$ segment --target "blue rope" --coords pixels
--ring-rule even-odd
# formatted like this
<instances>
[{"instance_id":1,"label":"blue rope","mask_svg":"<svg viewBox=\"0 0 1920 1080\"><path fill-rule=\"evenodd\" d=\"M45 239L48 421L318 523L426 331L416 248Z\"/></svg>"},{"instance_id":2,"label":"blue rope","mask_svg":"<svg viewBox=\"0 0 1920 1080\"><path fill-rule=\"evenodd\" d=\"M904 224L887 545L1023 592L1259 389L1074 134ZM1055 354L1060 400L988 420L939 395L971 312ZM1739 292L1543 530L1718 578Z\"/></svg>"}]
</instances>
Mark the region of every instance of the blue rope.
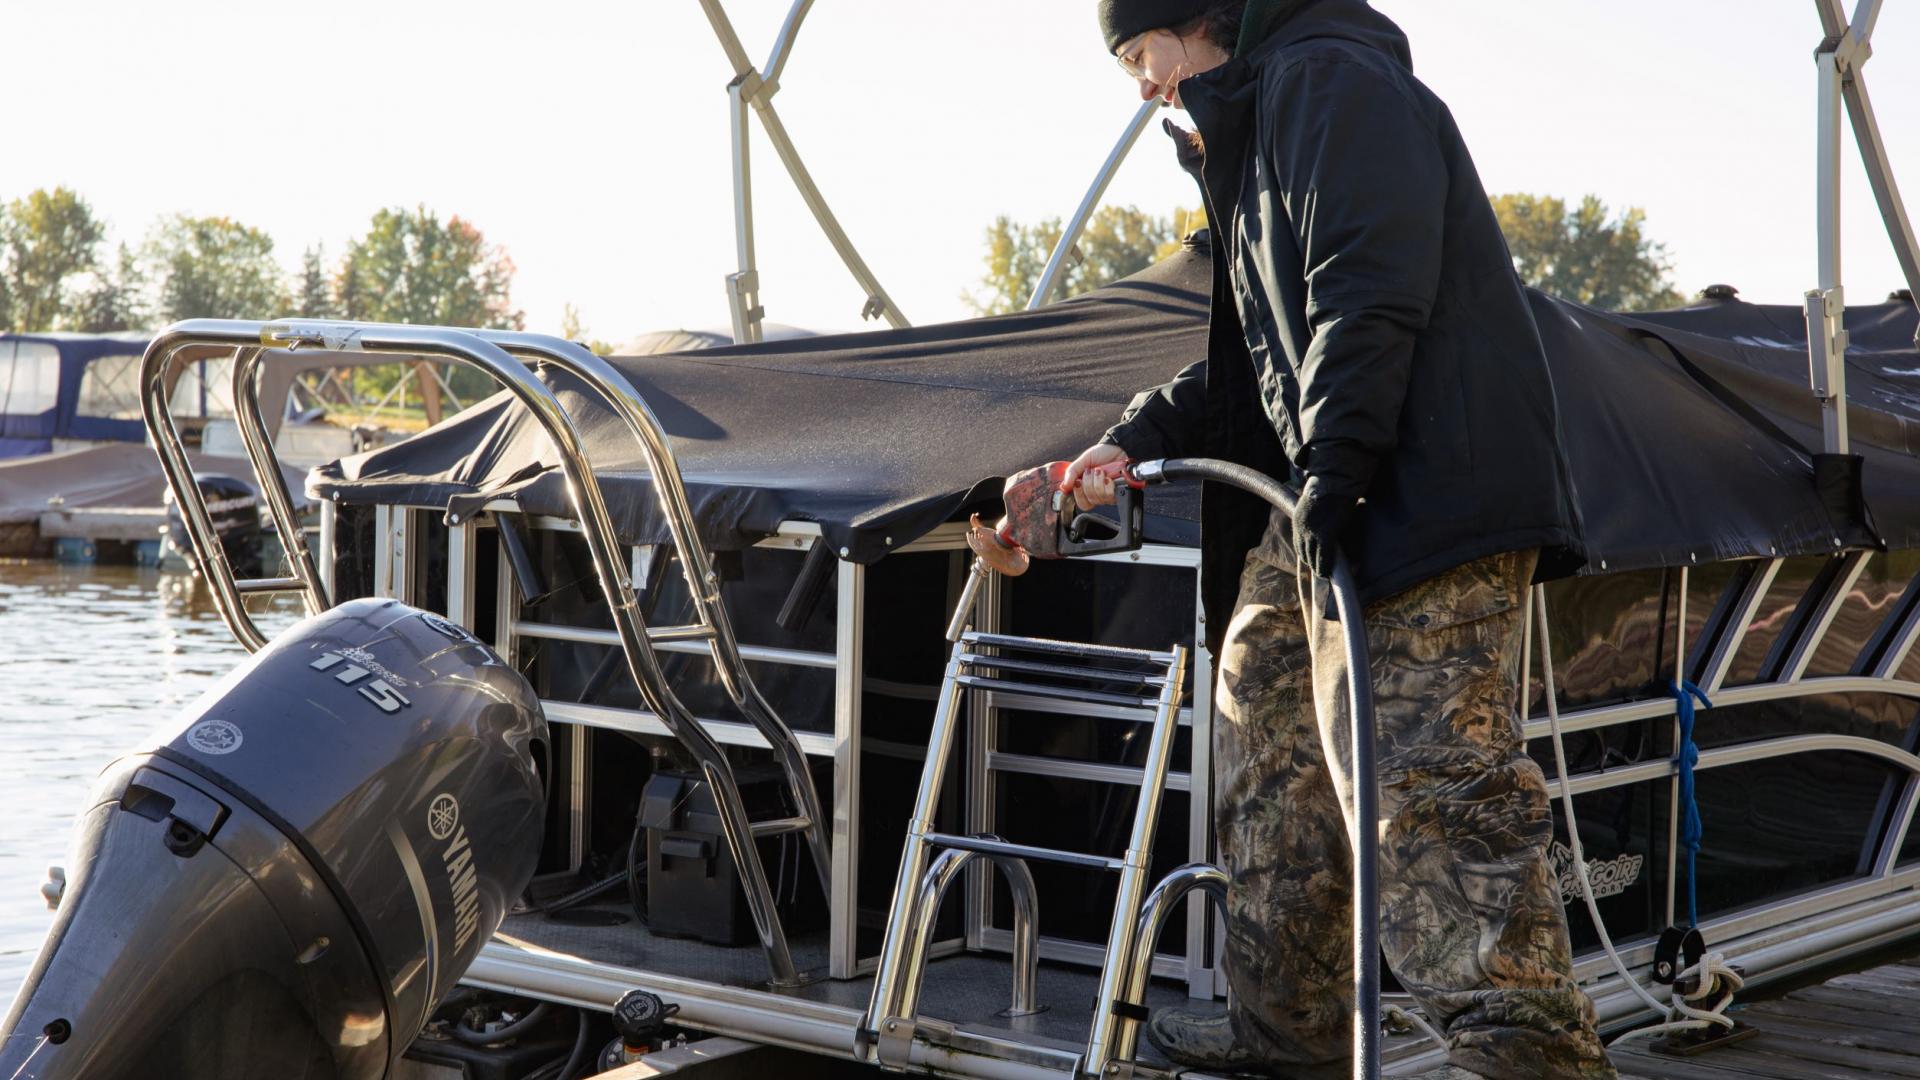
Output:
<instances>
[{"instance_id":1,"label":"blue rope","mask_svg":"<svg viewBox=\"0 0 1920 1080\"><path fill-rule=\"evenodd\" d=\"M1674 760L1677 769L1678 783L1679 842L1686 852L1687 881L1686 886L1687 918L1689 928L1698 926L1696 861L1703 837L1703 827L1695 794L1694 771L1699 759L1699 750L1694 741L1695 699L1703 706L1711 708L1712 704L1704 692L1693 682L1683 679L1671 691L1676 700L1679 739Z\"/></svg>"}]
</instances>

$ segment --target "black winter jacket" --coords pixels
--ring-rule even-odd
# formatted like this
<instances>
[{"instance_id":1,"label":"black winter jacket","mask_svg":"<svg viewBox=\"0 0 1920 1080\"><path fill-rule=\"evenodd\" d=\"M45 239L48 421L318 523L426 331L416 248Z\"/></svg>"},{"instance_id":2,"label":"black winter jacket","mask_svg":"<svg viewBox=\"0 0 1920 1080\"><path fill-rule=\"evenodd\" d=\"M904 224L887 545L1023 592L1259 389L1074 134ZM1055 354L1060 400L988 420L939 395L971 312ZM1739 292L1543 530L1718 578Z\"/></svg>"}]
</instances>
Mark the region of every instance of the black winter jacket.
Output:
<instances>
[{"instance_id":1,"label":"black winter jacket","mask_svg":"<svg viewBox=\"0 0 1920 1080\"><path fill-rule=\"evenodd\" d=\"M1444 104L1414 77L1405 36L1362 0L1253 0L1239 56L1181 84L1181 98L1204 143L1203 187L1213 234L1214 282L1208 356L1160 387L1140 394L1108 436L1137 460L1185 455L1226 458L1296 482L1314 473L1359 484L1366 495L1344 544L1365 602L1383 598L1473 559L1502 551L1542 548L1542 579L1579 567L1577 520L1544 351L1503 237L1461 135ZM1203 497L1203 589L1209 645L1217 649L1234 605L1241 564L1269 520L1265 503L1211 484Z\"/></svg>"}]
</instances>

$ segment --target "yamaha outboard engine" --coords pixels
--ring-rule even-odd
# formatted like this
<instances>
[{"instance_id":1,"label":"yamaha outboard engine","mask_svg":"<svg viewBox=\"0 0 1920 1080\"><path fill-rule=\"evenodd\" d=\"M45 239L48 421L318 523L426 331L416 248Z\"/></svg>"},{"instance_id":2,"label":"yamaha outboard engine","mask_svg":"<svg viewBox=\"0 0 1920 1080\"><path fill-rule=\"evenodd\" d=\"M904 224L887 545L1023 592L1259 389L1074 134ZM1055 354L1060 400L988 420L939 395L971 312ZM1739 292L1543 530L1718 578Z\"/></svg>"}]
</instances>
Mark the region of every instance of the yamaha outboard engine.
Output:
<instances>
[{"instance_id":1,"label":"yamaha outboard engine","mask_svg":"<svg viewBox=\"0 0 1920 1080\"><path fill-rule=\"evenodd\" d=\"M447 620L392 601L359 599L295 625L202 697L168 733L105 770L77 827L57 915L0 1036L0 1077L42 1080L138 1078L372 1080L387 1076L438 1000L455 985L533 874L542 834L547 728L533 689L488 647Z\"/></svg>"},{"instance_id":2,"label":"yamaha outboard engine","mask_svg":"<svg viewBox=\"0 0 1920 1080\"><path fill-rule=\"evenodd\" d=\"M261 572L262 558L259 501L252 484L230 476L209 473L197 476L196 481L229 564L240 577L256 576ZM173 494L170 489L162 494L167 516L161 539L167 554L184 562L187 567L198 570L199 560Z\"/></svg>"}]
</instances>

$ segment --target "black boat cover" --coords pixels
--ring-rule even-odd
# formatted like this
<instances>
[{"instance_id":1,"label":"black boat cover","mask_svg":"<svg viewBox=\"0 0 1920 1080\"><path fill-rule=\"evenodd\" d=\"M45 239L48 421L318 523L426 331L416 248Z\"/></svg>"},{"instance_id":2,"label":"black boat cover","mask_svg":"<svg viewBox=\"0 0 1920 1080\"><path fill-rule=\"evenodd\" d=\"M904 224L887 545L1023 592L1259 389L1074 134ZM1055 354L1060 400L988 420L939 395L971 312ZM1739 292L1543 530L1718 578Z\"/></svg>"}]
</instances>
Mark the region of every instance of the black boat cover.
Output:
<instances>
[{"instance_id":1,"label":"black boat cover","mask_svg":"<svg viewBox=\"0 0 1920 1080\"><path fill-rule=\"evenodd\" d=\"M1002 478L1027 466L1074 455L1111 424L1135 391L1165 380L1204 351L1210 266L1206 251L1188 248L1141 273L1084 296L1036 311L921 327L613 360L671 435L704 538L718 549L745 547L790 519L819 523L827 542L853 561L870 562L971 510L996 515ZM1690 564L1737 557L1818 553L1873 540L1858 520L1838 520L1816 486L1812 453L1822 446L1818 407L1808 387L1805 325L1799 309L1722 301L1677 311L1629 317L1534 294L1530 296L1549 356L1588 546L1588 572ZM436 507L502 498L535 515L572 516L552 447L523 408L499 395L415 437L314 470L308 492L346 503ZM1920 547L1920 364L1913 305L1891 303L1849 309L1848 374L1854 451L1864 455L1864 492L1880 537L1895 547ZM614 416L563 374L546 374L580 427L621 533L632 543L666 540L638 449ZM1149 540L1196 544L1198 493L1163 488L1150 493Z\"/></svg>"}]
</instances>

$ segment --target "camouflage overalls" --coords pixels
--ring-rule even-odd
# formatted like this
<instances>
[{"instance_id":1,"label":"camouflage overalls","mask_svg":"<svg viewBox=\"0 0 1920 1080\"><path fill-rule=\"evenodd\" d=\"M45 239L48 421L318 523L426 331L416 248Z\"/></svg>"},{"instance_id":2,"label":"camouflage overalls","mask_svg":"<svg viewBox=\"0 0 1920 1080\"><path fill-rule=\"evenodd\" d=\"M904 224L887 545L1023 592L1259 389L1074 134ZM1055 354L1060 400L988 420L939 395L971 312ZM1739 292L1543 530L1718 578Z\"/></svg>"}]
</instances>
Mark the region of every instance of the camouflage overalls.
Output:
<instances>
[{"instance_id":1,"label":"camouflage overalls","mask_svg":"<svg viewBox=\"0 0 1920 1080\"><path fill-rule=\"evenodd\" d=\"M1553 824L1545 778L1525 752L1516 711L1523 614L1537 553L1527 550L1482 558L1375 604L1366 611L1379 732L1381 931L1386 962L1451 1041L1451 1064L1500 1080L1614 1076L1595 1033L1594 1006L1572 982L1569 931L1545 855ZM1332 602L1325 585L1297 575L1285 519L1277 515L1264 543L1248 557L1221 657L1215 749L1219 854L1230 877L1226 972L1234 997L1233 1036L1270 1062L1301 1064L1300 1076L1345 1075L1351 1047L1351 854L1341 806L1350 806L1348 721L1342 629L1321 615ZM1329 766L1325 747L1338 747L1338 761Z\"/></svg>"}]
</instances>

